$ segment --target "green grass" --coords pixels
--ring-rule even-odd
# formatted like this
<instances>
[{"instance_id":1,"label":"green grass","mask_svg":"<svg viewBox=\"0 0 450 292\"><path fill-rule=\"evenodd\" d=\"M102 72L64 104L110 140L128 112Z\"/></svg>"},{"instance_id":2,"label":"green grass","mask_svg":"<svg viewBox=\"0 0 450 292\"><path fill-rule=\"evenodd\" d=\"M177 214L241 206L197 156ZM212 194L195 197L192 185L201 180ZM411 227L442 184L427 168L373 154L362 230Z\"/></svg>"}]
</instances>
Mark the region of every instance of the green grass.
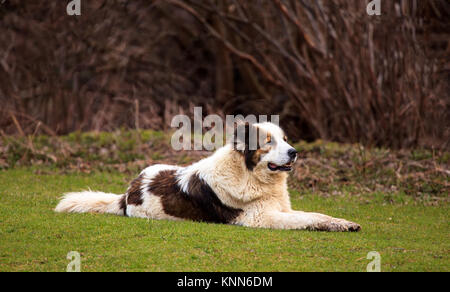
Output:
<instances>
[{"instance_id":1,"label":"green grass","mask_svg":"<svg viewBox=\"0 0 450 292\"><path fill-rule=\"evenodd\" d=\"M381 255L381 271L450 271L449 250L449 208L446 200L439 204L426 206L409 195L397 193L394 200L383 192L372 191L359 196L341 186L338 190L343 194L332 196L323 196L311 191L292 191L292 201L295 208L310 211L314 211L348 219L360 223L363 229L361 233L324 233L301 231L262 230L233 226L186 222L157 221L96 214L57 214L52 211L61 193L89 188L108 192L123 193L132 175L111 171L93 171L89 174L74 172L66 173L55 167L38 167L21 167L0 171L0 271L65 271L68 261L65 256L71 251L81 252L81 271L365 271L369 262L366 258L368 252L377 250Z\"/></svg>"}]
</instances>

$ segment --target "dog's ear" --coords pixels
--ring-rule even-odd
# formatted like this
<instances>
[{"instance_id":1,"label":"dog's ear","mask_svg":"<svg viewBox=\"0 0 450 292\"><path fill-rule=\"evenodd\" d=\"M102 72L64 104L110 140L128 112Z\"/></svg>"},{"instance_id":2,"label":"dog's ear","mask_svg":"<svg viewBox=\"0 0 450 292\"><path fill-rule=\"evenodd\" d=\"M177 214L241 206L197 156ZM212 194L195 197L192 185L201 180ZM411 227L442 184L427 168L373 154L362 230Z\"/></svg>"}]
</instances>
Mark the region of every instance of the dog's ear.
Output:
<instances>
[{"instance_id":1,"label":"dog's ear","mask_svg":"<svg viewBox=\"0 0 450 292\"><path fill-rule=\"evenodd\" d=\"M259 133L259 128L247 122L243 123L239 123L235 126L234 133L233 148L237 151L242 154L246 166L249 171L252 171L258 162L257 155L255 155L257 152L259 143L258 139Z\"/></svg>"},{"instance_id":2,"label":"dog's ear","mask_svg":"<svg viewBox=\"0 0 450 292\"><path fill-rule=\"evenodd\" d=\"M234 126L233 142L233 146L235 150L245 153L249 151L253 151L258 149L258 137L259 129L253 125L247 122L237 122Z\"/></svg>"}]
</instances>

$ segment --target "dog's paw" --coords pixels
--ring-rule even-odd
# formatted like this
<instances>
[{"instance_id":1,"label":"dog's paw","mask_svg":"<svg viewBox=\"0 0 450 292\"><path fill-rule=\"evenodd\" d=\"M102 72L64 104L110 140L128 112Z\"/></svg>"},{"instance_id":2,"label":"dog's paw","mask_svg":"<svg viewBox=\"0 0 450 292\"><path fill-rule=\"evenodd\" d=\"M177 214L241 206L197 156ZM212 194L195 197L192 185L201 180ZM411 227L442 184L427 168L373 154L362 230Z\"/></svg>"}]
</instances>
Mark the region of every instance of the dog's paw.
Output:
<instances>
[{"instance_id":1,"label":"dog's paw","mask_svg":"<svg viewBox=\"0 0 450 292\"><path fill-rule=\"evenodd\" d=\"M340 232L357 232L361 230L361 226L359 224L342 219L335 218L331 218L331 220L329 220L316 224L310 228L308 229L312 230L317 231Z\"/></svg>"},{"instance_id":2,"label":"dog's paw","mask_svg":"<svg viewBox=\"0 0 450 292\"><path fill-rule=\"evenodd\" d=\"M343 221L345 222L341 223L345 226L347 232L357 232L361 230L361 226L358 224L350 221L344 220Z\"/></svg>"},{"instance_id":3,"label":"dog's paw","mask_svg":"<svg viewBox=\"0 0 450 292\"><path fill-rule=\"evenodd\" d=\"M343 219L333 218L330 223L330 230L328 231L347 232L357 232L361 230L361 229L360 225L353 222L349 221Z\"/></svg>"},{"instance_id":4,"label":"dog's paw","mask_svg":"<svg viewBox=\"0 0 450 292\"><path fill-rule=\"evenodd\" d=\"M348 222L348 231L351 232L357 232L361 231L361 226L359 224L352 222Z\"/></svg>"}]
</instances>

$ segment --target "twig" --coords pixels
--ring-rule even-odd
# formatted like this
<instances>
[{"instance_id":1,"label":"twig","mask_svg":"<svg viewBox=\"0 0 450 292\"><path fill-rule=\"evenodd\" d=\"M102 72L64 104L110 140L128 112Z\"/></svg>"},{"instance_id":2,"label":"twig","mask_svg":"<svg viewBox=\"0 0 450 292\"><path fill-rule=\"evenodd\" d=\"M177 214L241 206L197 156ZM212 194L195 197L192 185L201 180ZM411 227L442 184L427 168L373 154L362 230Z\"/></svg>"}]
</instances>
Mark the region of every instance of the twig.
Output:
<instances>
[{"instance_id":1,"label":"twig","mask_svg":"<svg viewBox=\"0 0 450 292\"><path fill-rule=\"evenodd\" d=\"M24 131L23 130L15 116L11 111L10 114L10 115L19 133L22 137L25 137Z\"/></svg>"},{"instance_id":2,"label":"twig","mask_svg":"<svg viewBox=\"0 0 450 292\"><path fill-rule=\"evenodd\" d=\"M167 1L183 9L195 17L199 22L203 24L206 29L210 32L212 36L222 43L225 47L238 57L247 61L254 65L267 80L278 87L282 87L282 83L274 78L274 76L258 61L251 55L247 53L243 52L238 49L228 41L221 36L219 32L218 32L210 25L208 23L205 18L198 13L190 6L180 1L176 0L169 0Z\"/></svg>"},{"instance_id":3,"label":"twig","mask_svg":"<svg viewBox=\"0 0 450 292\"><path fill-rule=\"evenodd\" d=\"M135 126L136 130L140 131L139 118L139 100L137 98L134 100L135 106Z\"/></svg>"}]
</instances>

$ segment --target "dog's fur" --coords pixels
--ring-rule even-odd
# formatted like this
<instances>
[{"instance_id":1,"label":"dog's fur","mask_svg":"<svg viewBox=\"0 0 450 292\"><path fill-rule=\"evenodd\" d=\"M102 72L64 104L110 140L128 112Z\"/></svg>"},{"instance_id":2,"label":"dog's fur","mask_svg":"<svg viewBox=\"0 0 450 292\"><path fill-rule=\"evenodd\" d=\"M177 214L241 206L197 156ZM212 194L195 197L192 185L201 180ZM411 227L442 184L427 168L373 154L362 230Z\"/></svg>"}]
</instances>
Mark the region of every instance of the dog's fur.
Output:
<instances>
[{"instance_id":1,"label":"dog's fur","mask_svg":"<svg viewBox=\"0 0 450 292\"><path fill-rule=\"evenodd\" d=\"M213 155L187 167L164 165L153 165L142 171L138 178L133 181L125 194L118 195L94 192L67 193L56 208L56 212L94 212L155 219L186 220L241 225L250 227L329 231L360 231L360 226L355 223L325 215L292 210L287 189L287 174L296 158L296 152L288 143L283 131L276 125L269 123L246 125L246 133L250 133L250 128L254 126L259 137L267 137L263 143L258 143L257 150L250 150L249 139L235 137L235 141L217 150Z\"/></svg>"}]
</instances>

